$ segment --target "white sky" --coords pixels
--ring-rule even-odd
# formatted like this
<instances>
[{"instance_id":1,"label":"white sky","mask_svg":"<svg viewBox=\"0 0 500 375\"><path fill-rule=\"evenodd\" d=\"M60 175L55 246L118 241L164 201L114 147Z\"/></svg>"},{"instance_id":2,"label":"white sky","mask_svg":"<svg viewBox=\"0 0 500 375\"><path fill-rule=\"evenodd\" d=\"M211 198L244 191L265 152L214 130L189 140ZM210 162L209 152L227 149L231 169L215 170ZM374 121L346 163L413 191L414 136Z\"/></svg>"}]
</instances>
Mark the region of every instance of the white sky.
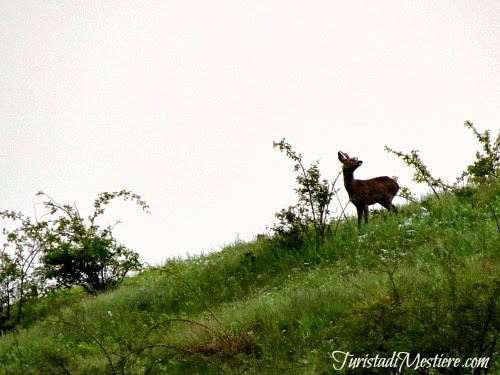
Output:
<instances>
[{"instance_id":1,"label":"white sky","mask_svg":"<svg viewBox=\"0 0 500 375\"><path fill-rule=\"evenodd\" d=\"M320 159L324 177L334 178L340 169L336 151L342 150L365 161L355 177L368 178L380 175L399 175L401 185L413 187L410 171L395 157L384 152L384 145L408 151L416 147L434 174L451 180L473 159L478 146L462 122L472 120L479 129L498 130L500 120L500 1L488 1L204 1L39 1L5 0L0 2L0 208L18 210L32 216L36 191L43 190L62 203L75 201L81 211L88 211L98 192L129 189L141 195L151 205L151 216L126 203L114 204L107 220L121 219L123 223L115 229L118 239L141 254L144 260L155 264L173 256L215 250L239 237L250 238L274 223L274 213L294 202L292 164L271 143L284 137L310 162ZM415 187L416 192L426 192L425 186Z\"/></svg>"}]
</instances>

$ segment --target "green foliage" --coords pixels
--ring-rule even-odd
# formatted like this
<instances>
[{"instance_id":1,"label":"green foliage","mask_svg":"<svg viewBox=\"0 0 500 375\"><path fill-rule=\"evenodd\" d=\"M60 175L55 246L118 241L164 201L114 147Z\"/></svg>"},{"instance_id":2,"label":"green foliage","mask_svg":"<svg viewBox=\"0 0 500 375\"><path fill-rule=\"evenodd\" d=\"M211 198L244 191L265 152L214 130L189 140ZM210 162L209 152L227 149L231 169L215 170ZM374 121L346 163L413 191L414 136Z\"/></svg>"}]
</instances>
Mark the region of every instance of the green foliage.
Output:
<instances>
[{"instance_id":1,"label":"green foliage","mask_svg":"<svg viewBox=\"0 0 500 375\"><path fill-rule=\"evenodd\" d=\"M18 278L18 269L12 258L8 253L2 252L0 255L0 328L5 327L7 322L11 319L11 309L15 293L15 288L14 290L15 283Z\"/></svg>"},{"instance_id":2,"label":"green foliage","mask_svg":"<svg viewBox=\"0 0 500 375\"><path fill-rule=\"evenodd\" d=\"M55 282L58 287L68 288L74 286L81 286L88 294L93 294L116 287L130 271L136 271L140 269L139 255L135 252L118 243L112 234L113 226L102 228L96 223L96 219L105 212L106 206L114 199L118 198L135 201L142 209L147 211L148 206L139 196L123 189L122 191L101 193L94 202L94 211L86 220L82 218L76 206L68 204L61 205L42 192L37 193L48 199L44 203L45 208L49 211L51 227L50 239L44 247L44 253L41 259L44 266L44 274L47 279Z\"/></svg>"},{"instance_id":3,"label":"green foliage","mask_svg":"<svg viewBox=\"0 0 500 375\"><path fill-rule=\"evenodd\" d=\"M439 199L438 190L449 191L454 191L463 194L464 190L458 184L466 179L470 182L482 184L487 183L499 177L500 163L500 131L494 144L491 139L490 131L486 130L481 134L470 121L465 121L465 127L471 129L475 136L482 146L484 154L476 150L476 161L472 164L468 166L461 176L457 178L457 184L451 185L445 184L441 178L434 178L420 156L419 151L414 149L408 154L401 151L397 151L385 145L386 151L395 155L403 160L405 164L414 170L413 181L427 184L431 189L435 196ZM404 196L412 195L408 190L403 192Z\"/></svg>"},{"instance_id":4,"label":"green foliage","mask_svg":"<svg viewBox=\"0 0 500 375\"><path fill-rule=\"evenodd\" d=\"M6 329L13 324L8 322L11 318L12 304L16 303L17 312L15 319L16 324L21 322L23 309L26 298L35 297L44 289L37 267L39 257L44 247L47 243L49 235L47 222L32 221L32 219L20 213L6 210L7 211L0 211L0 218L20 222L20 226L12 230L8 230L4 228L3 233L6 238L2 251L1 258L1 272L3 276L2 296L1 301L2 319L3 323L0 329Z\"/></svg>"},{"instance_id":5,"label":"green foliage","mask_svg":"<svg viewBox=\"0 0 500 375\"><path fill-rule=\"evenodd\" d=\"M286 154L286 156L294 162L294 171L297 175L296 177L297 187L294 189L298 197L298 203L282 210L275 215L280 222L272 228L276 234L278 239L288 248L296 250L302 248L304 238L311 245L320 246L324 243L329 229L330 213L329 206L333 196L336 192L335 187L336 180L331 182L326 179L322 179L319 167L319 161L306 168L303 162L302 154L298 153L293 150L291 145L283 139L279 142L273 142L273 146Z\"/></svg>"},{"instance_id":6,"label":"green foliage","mask_svg":"<svg viewBox=\"0 0 500 375\"><path fill-rule=\"evenodd\" d=\"M357 309L356 313L339 321L338 329L342 334L343 345L350 350L353 355L361 357L366 353L377 353L382 357L391 357L392 353L404 351L411 353L419 353L425 357L434 357L437 353L454 358L494 357L491 349L496 346L496 338L499 321L498 307L499 285L491 282L468 282L461 285L456 295L450 296L445 282L429 281L420 287L429 287L432 293L412 293L412 298L404 298L396 302L388 297L383 298L367 307ZM358 338L362 335L366 335L365 341Z\"/></svg>"},{"instance_id":7,"label":"green foliage","mask_svg":"<svg viewBox=\"0 0 500 375\"><path fill-rule=\"evenodd\" d=\"M138 254L117 243L109 232L103 231L99 236L85 240L80 243L70 242L63 242L54 247L45 248L45 254L41 259L44 265L45 275L47 279L56 281L58 286L68 288L75 286L82 286L87 293L93 294L113 288L120 284L128 272L139 270L141 266Z\"/></svg>"},{"instance_id":8,"label":"green foliage","mask_svg":"<svg viewBox=\"0 0 500 375\"><path fill-rule=\"evenodd\" d=\"M450 186L444 183L441 178L434 178L421 158L418 150L414 149L408 154L403 153L402 151L398 151L394 150L387 146L384 147L386 151L393 154L397 156L403 160L405 164L414 170L413 180L418 183L424 183L428 185L431 189L435 196L439 199L437 189L441 189L445 191L450 190Z\"/></svg>"},{"instance_id":9,"label":"green foliage","mask_svg":"<svg viewBox=\"0 0 500 375\"><path fill-rule=\"evenodd\" d=\"M46 294L53 288L69 288L80 285L87 293L93 294L113 288L120 284L128 272L140 269L139 255L117 242L112 233L114 225L101 228L96 222L97 218L105 212L105 208L113 199L120 198L135 201L144 211L149 208L139 196L123 189L122 191L100 194L94 202L94 212L86 219L82 217L74 204L60 204L42 192L37 193L46 199L42 204L46 212L38 219L33 219L22 214L6 210L0 212L0 217L19 225L13 229L4 229L5 242L0 257L0 330L6 330L17 324L22 324L23 312L27 300Z\"/></svg>"},{"instance_id":10,"label":"green foliage","mask_svg":"<svg viewBox=\"0 0 500 375\"><path fill-rule=\"evenodd\" d=\"M462 179L466 177L472 182L483 183L500 176L500 131L495 141L492 145L490 131L486 130L482 133L479 132L470 121L466 121L464 125L467 128L471 129L477 139L483 148L484 154L479 151L476 151L476 161L472 164L468 166L466 171L461 176Z\"/></svg>"}]
</instances>

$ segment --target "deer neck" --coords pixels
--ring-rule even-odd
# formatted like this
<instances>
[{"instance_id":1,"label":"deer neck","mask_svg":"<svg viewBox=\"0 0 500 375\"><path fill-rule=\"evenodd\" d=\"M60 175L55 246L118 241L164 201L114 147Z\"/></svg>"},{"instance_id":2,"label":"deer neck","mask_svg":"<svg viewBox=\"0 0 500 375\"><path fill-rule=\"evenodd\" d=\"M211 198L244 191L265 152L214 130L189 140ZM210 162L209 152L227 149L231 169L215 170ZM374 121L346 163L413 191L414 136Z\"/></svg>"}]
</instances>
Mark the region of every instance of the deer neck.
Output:
<instances>
[{"instance_id":1,"label":"deer neck","mask_svg":"<svg viewBox=\"0 0 500 375\"><path fill-rule=\"evenodd\" d=\"M350 197L351 196L352 196L354 192L355 188L354 187L354 180L353 171L349 171L345 170L343 172L344 181L344 185Z\"/></svg>"}]
</instances>

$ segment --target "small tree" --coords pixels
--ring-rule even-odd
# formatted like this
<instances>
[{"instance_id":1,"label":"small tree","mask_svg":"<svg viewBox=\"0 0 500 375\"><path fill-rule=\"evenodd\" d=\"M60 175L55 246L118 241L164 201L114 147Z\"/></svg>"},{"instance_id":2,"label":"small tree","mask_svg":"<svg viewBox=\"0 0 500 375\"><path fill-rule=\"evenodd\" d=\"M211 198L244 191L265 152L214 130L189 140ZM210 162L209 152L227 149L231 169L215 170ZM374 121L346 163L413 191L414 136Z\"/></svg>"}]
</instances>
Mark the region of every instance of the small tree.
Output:
<instances>
[{"instance_id":1,"label":"small tree","mask_svg":"<svg viewBox=\"0 0 500 375\"><path fill-rule=\"evenodd\" d=\"M94 211L86 220L81 217L76 205L67 204L63 205L58 203L43 192L37 193L47 199L43 203L50 217L56 217L49 221L51 230L49 243L45 246L42 259L44 274L46 278L55 282L57 286L66 288L77 285L83 287L87 293L94 294L115 287L120 284L129 272L140 269L139 255L135 252L118 243L112 233L114 225L102 228L96 223L96 219L105 212L106 207L115 197L133 201L147 212L149 207L139 196L123 189L122 191L109 193L105 192L100 194L94 202Z\"/></svg>"},{"instance_id":2,"label":"small tree","mask_svg":"<svg viewBox=\"0 0 500 375\"><path fill-rule=\"evenodd\" d=\"M18 277L18 271L16 266L10 255L3 250L0 254L0 331L5 328L5 322L9 321L11 317L11 309L14 298L14 284Z\"/></svg>"},{"instance_id":3,"label":"small tree","mask_svg":"<svg viewBox=\"0 0 500 375\"><path fill-rule=\"evenodd\" d=\"M384 150L397 156L403 160L405 164L414 169L413 180L418 183L423 183L427 184L438 199L440 199L436 189L440 188L446 191L450 189L450 186L444 183L441 178L434 178L420 157L419 151L415 149L410 152L410 154L406 154L401 151L394 150L387 146L386 145Z\"/></svg>"},{"instance_id":4,"label":"small tree","mask_svg":"<svg viewBox=\"0 0 500 375\"><path fill-rule=\"evenodd\" d=\"M0 217L4 219L9 219L15 222L20 222L20 226L12 230L3 229L3 233L6 237L2 255L2 274L3 292L7 302L7 316L10 317L10 305L15 302L17 305L17 312L16 321L18 324L21 320L25 299L38 294L38 290L42 288L39 275L36 271L39 257L44 247L50 240L50 235L48 231L48 223L43 221L32 221L32 219L14 211L0 211ZM9 255L9 250L13 256Z\"/></svg>"},{"instance_id":5,"label":"small tree","mask_svg":"<svg viewBox=\"0 0 500 375\"><path fill-rule=\"evenodd\" d=\"M461 182L466 178L473 183L485 183L492 179L499 177L500 173L500 132L495 140L492 144L490 131L486 130L481 134L470 121L466 121L464 126L472 130L475 136L482 146L484 154L476 150L476 161L472 164L468 166L461 176L457 178L457 183ZM418 150L412 150L410 154L406 154L401 151L396 151L388 146L384 146L386 151L395 155L402 159L406 164L414 170L413 182L422 183L426 183L432 190L439 200L437 189L441 189L445 191L457 191L457 184L451 186L443 182L441 178L434 178L420 157Z\"/></svg>"},{"instance_id":6,"label":"small tree","mask_svg":"<svg viewBox=\"0 0 500 375\"><path fill-rule=\"evenodd\" d=\"M467 178L472 182L485 183L490 179L500 177L500 131L497 136L496 141L492 144L491 139L490 131L486 130L482 133L478 132L474 125L469 120L464 123L464 127L471 129L477 139L481 144L484 152L484 156L480 151L476 151L476 161L472 164L468 166L459 179Z\"/></svg>"},{"instance_id":7,"label":"small tree","mask_svg":"<svg viewBox=\"0 0 500 375\"><path fill-rule=\"evenodd\" d=\"M9 320L11 308L15 303L17 309L17 323L21 320L24 302L27 297L35 296L49 287L64 288L80 285L87 293L92 294L118 286L129 272L140 268L139 255L135 252L118 243L114 237L112 232L115 225L101 228L97 223L97 219L104 213L107 205L116 198L133 201L147 212L148 207L141 197L129 191L102 192L94 202L94 212L86 218L82 217L75 204L60 204L41 191L36 195L45 197L42 205L46 211L40 219L33 219L12 211L0 211L0 217L21 224L12 230L3 229L3 234L7 237L0 257L0 315Z\"/></svg>"},{"instance_id":8,"label":"small tree","mask_svg":"<svg viewBox=\"0 0 500 375\"><path fill-rule=\"evenodd\" d=\"M298 197L298 203L294 206L290 206L282 210L275 215L280 222L272 228L280 237L285 238L296 247L299 247L303 237L310 243L318 247L322 245L328 233L330 212L329 208L333 195L339 191L334 189L336 181L332 182L325 179L321 179L321 174L319 170L319 161L306 168L303 163L302 154L297 153L293 150L291 145L283 139L279 142L273 142L273 146L286 154L294 163L294 170L297 174L296 181L298 186L295 190Z\"/></svg>"}]
</instances>

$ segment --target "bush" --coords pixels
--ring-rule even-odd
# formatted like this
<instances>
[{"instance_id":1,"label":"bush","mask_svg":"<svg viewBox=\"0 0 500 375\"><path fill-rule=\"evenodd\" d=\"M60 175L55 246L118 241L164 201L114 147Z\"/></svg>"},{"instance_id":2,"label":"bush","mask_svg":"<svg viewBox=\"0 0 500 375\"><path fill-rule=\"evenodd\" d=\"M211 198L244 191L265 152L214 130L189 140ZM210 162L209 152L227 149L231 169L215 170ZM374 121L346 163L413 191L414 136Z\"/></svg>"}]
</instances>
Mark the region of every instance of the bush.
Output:
<instances>
[{"instance_id":1,"label":"bush","mask_svg":"<svg viewBox=\"0 0 500 375\"><path fill-rule=\"evenodd\" d=\"M297 153L293 150L291 145L283 139L279 142L273 142L273 146L283 152L295 163L294 170L297 174L296 180L298 185L295 191L298 197L298 203L282 210L275 215L280 222L272 228L277 235L277 239L283 247L298 250L302 248L305 240L308 244L317 248L323 244L327 236L330 229L330 212L329 208L333 195L339 191L335 189L335 184L340 174L337 177L333 182L321 178L321 174L319 170L319 162L314 163L308 169L304 165L301 153Z\"/></svg>"},{"instance_id":2,"label":"bush","mask_svg":"<svg viewBox=\"0 0 500 375\"><path fill-rule=\"evenodd\" d=\"M27 299L46 294L50 289L80 286L90 295L118 286L129 272L140 269L139 254L118 243L112 233L114 226L100 227L96 222L97 218L105 212L105 208L113 199L120 198L133 201L147 212L148 206L139 196L128 191L123 190L111 193L105 192L100 194L94 202L94 212L87 218L82 217L74 204L60 204L42 192L37 193L46 199L42 204L46 211L39 219L32 219L20 213L6 210L0 212L0 217L20 224L17 228L2 231L7 238L0 256L0 330L7 330L20 323L23 315L23 307Z\"/></svg>"},{"instance_id":3,"label":"bush","mask_svg":"<svg viewBox=\"0 0 500 375\"><path fill-rule=\"evenodd\" d=\"M101 193L94 202L94 212L87 220L83 219L75 205L61 205L43 193L38 193L49 199L44 204L51 216L60 215L51 221L49 237L44 247L41 259L43 266L43 274L48 280L55 282L56 286L66 288L74 286L82 286L87 293L92 294L118 286L129 272L140 269L139 255L135 252L118 243L112 233L113 225L102 229L96 223L96 219L104 213L106 205L116 198L131 199L141 206L145 211L149 208L139 196L125 190L117 192L109 193Z\"/></svg>"}]
</instances>

